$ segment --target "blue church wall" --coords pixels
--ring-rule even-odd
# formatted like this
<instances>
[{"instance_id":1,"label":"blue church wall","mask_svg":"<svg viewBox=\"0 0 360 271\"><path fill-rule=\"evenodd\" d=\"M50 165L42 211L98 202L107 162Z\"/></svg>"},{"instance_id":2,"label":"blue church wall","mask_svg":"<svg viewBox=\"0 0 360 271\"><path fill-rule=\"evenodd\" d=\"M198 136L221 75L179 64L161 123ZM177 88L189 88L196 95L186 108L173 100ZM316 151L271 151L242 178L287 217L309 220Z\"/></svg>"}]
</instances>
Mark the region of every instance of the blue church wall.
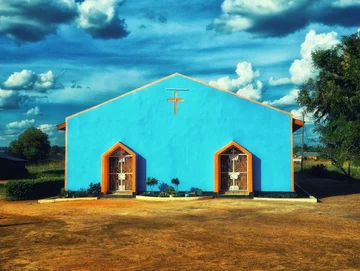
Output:
<instances>
[{"instance_id":1,"label":"blue church wall","mask_svg":"<svg viewBox=\"0 0 360 271\"><path fill-rule=\"evenodd\" d=\"M137 191L145 191L145 179L150 176L169 184L172 178L179 178L180 182L179 190L188 190L192 187L198 187L205 191L214 191L214 153L232 141L235 141L253 154L253 183L254 191L292 191L291 131L291 118L290 114L279 111L186 78L179 74L84 112L68 117L66 126L67 140L67 169L66 173L67 189L74 190L88 187L90 182L101 182L101 155L119 141L137 153ZM168 88L186 88L188 91L177 91L178 97L185 100L178 103L178 113L174 115L174 103L168 102L168 98L174 98L174 91L166 90Z\"/></svg>"}]
</instances>

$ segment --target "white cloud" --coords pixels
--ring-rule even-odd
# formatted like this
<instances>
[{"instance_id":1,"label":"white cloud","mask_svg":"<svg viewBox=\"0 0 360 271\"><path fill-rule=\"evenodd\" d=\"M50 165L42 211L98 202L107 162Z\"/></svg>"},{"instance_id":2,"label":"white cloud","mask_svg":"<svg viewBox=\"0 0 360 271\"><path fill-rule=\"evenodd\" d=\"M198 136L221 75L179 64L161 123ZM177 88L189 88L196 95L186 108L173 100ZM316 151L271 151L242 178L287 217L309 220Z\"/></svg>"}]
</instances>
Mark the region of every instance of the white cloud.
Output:
<instances>
[{"instance_id":1,"label":"white cloud","mask_svg":"<svg viewBox=\"0 0 360 271\"><path fill-rule=\"evenodd\" d=\"M250 84L246 86L243 88L239 89L236 93L240 95L240 96L244 96L255 100L260 100L262 97L262 91L263 85L261 81L258 81L254 84Z\"/></svg>"},{"instance_id":2,"label":"white cloud","mask_svg":"<svg viewBox=\"0 0 360 271\"><path fill-rule=\"evenodd\" d=\"M337 7L346 7L360 5L360 0L337 0L332 2L332 6Z\"/></svg>"},{"instance_id":3,"label":"white cloud","mask_svg":"<svg viewBox=\"0 0 360 271\"><path fill-rule=\"evenodd\" d=\"M271 86L278 86L291 84L291 80L288 78L283 78L277 79L273 77L270 77L268 83Z\"/></svg>"},{"instance_id":4,"label":"white cloud","mask_svg":"<svg viewBox=\"0 0 360 271\"><path fill-rule=\"evenodd\" d=\"M209 84L211 84L227 90L233 91L239 88L239 87L243 87L251 83L255 78L259 77L260 73L259 70L254 71L254 70L251 63L247 62L242 62L237 64L237 67L235 71L238 76L238 78L234 79L229 79L231 78L227 76L221 78L216 81L210 81Z\"/></svg>"},{"instance_id":5,"label":"white cloud","mask_svg":"<svg viewBox=\"0 0 360 271\"><path fill-rule=\"evenodd\" d=\"M45 90L54 88L55 84L56 78L51 70L50 69L47 73L43 73L39 74L36 82L35 83L35 87L33 88L43 91L47 91Z\"/></svg>"},{"instance_id":6,"label":"white cloud","mask_svg":"<svg viewBox=\"0 0 360 271\"><path fill-rule=\"evenodd\" d=\"M311 59L311 53L316 50L321 49L327 49L339 43L339 41L337 38L338 34L334 31L327 33L316 34L316 30L310 30L307 34L305 38L305 40L301 45L301 55L303 59Z\"/></svg>"},{"instance_id":7,"label":"white cloud","mask_svg":"<svg viewBox=\"0 0 360 271\"><path fill-rule=\"evenodd\" d=\"M216 81L210 81L209 84L211 84L227 90L233 91L241 87L243 87L251 83L255 78L259 77L260 73L259 70L254 71L254 70L251 63L247 62L242 62L237 64L237 67L235 71L238 76L238 78L234 79L229 79L231 78L227 76L221 78Z\"/></svg>"},{"instance_id":8,"label":"white cloud","mask_svg":"<svg viewBox=\"0 0 360 271\"><path fill-rule=\"evenodd\" d=\"M295 109L291 111L291 115L292 114L294 118L302 120L303 118L303 112L305 111L305 107L300 107L302 108ZM313 114L306 112L304 118L306 124L312 124L314 123L314 119Z\"/></svg>"},{"instance_id":9,"label":"white cloud","mask_svg":"<svg viewBox=\"0 0 360 271\"><path fill-rule=\"evenodd\" d=\"M35 106L35 107L28 110L25 114L27 116L37 116L41 115L41 114L40 110L38 106Z\"/></svg>"},{"instance_id":10,"label":"white cloud","mask_svg":"<svg viewBox=\"0 0 360 271\"><path fill-rule=\"evenodd\" d=\"M9 130L20 130L29 128L33 126L35 122L35 120L33 119L29 120L27 119L25 120L12 122L6 125L6 128Z\"/></svg>"},{"instance_id":11,"label":"white cloud","mask_svg":"<svg viewBox=\"0 0 360 271\"><path fill-rule=\"evenodd\" d=\"M4 87L11 89L32 89L36 80L37 80L37 76L35 73L30 70L23 70L20 72L16 72L11 75L10 76L4 83Z\"/></svg>"},{"instance_id":12,"label":"white cloud","mask_svg":"<svg viewBox=\"0 0 360 271\"><path fill-rule=\"evenodd\" d=\"M18 108L20 103L24 100L24 97L19 95L17 92L10 90L6 90L0 89L0 109L14 109Z\"/></svg>"},{"instance_id":13,"label":"white cloud","mask_svg":"<svg viewBox=\"0 0 360 271\"><path fill-rule=\"evenodd\" d=\"M242 62L237 64L236 74L240 77L232 81L233 88L234 87L239 87L250 83L256 78L260 76L260 74L259 70L254 70L251 63L247 62Z\"/></svg>"},{"instance_id":14,"label":"white cloud","mask_svg":"<svg viewBox=\"0 0 360 271\"><path fill-rule=\"evenodd\" d=\"M37 128L48 135L49 140L51 144L52 145L57 144L55 143L59 140L58 136L63 137L63 132L57 130L57 129L56 125L50 124L42 124L37 127Z\"/></svg>"},{"instance_id":15,"label":"white cloud","mask_svg":"<svg viewBox=\"0 0 360 271\"><path fill-rule=\"evenodd\" d=\"M251 63L247 62L239 62L235 71L238 77L234 79L232 79L228 76L221 78L216 81L210 81L209 84L225 89L236 92L236 93L246 97L258 100L262 98L262 92L263 84L259 81L254 80L260 76L260 71L254 69Z\"/></svg>"},{"instance_id":16,"label":"white cloud","mask_svg":"<svg viewBox=\"0 0 360 271\"><path fill-rule=\"evenodd\" d=\"M8 89L19 90L35 90L41 92L45 92L49 89L55 88L56 82L56 77L51 70L46 73L37 74L30 70L23 70L20 72L15 72L5 81L3 85Z\"/></svg>"},{"instance_id":17,"label":"white cloud","mask_svg":"<svg viewBox=\"0 0 360 271\"><path fill-rule=\"evenodd\" d=\"M304 42L301 45L300 55L301 53L301 59L295 59L289 68L290 78L282 78L277 80L270 76L269 83L270 86L277 86L291 84L300 85L304 83L311 77L317 76L318 72L313 66L311 55L314 51L321 49L328 49L334 46L340 42L337 38L338 34L335 32L317 34L315 30L311 30L306 34Z\"/></svg>"},{"instance_id":18,"label":"white cloud","mask_svg":"<svg viewBox=\"0 0 360 271\"><path fill-rule=\"evenodd\" d=\"M296 99L298 98L298 94L299 90L297 89L292 89L288 94L281 98L270 102L268 101L263 103L273 106L283 106L296 104Z\"/></svg>"},{"instance_id":19,"label":"white cloud","mask_svg":"<svg viewBox=\"0 0 360 271\"><path fill-rule=\"evenodd\" d=\"M291 76L291 81L295 84L301 84L305 82L312 76L317 76L318 72L312 65L312 61L311 56L312 52L321 49L328 49L339 43L339 41L337 38L338 34L335 32L316 34L316 30L310 30L307 34L304 41L301 45L301 49L300 53L302 58L294 61L291 66L289 71Z\"/></svg>"},{"instance_id":20,"label":"white cloud","mask_svg":"<svg viewBox=\"0 0 360 271\"><path fill-rule=\"evenodd\" d=\"M78 5L79 14L78 21L79 26L83 29L89 33L95 38L101 38L105 39L112 38L119 38L127 36L129 33L126 29L127 27L124 21L119 19L119 6L125 1L121 0L86 0Z\"/></svg>"},{"instance_id":21,"label":"white cloud","mask_svg":"<svg viewBox=\"0 0 360 271\"><path fill-rule=\"evenodd\" d=\"M42 132L47 133L49 137L53 136L56 131L57 131L56 126L57 125L47 124L42 124L37 127L37 128L41 130Z\"/></svg>"},{"instance_id":22,"label":"white cloud","mask_svg":"<svg viewBox=\"0 0 360 271\"><path fill-rule=\"evenodd\" d=\"M264 15L276 13L281 12L295 6L297 4L296 1L280 0L253 0L251 1L247 0L225 0L221 6L223 13L250 13L260 15Z\"/></svg>"}]
</instances>

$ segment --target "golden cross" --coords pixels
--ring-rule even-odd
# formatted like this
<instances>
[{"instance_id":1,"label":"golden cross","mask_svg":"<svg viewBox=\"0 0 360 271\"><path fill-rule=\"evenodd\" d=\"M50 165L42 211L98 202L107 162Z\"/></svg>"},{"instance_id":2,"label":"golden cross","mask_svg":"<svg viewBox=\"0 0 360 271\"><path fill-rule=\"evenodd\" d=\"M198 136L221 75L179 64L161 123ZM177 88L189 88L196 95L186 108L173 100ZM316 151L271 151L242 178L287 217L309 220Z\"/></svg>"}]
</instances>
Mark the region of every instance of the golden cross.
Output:
<instances>
[{"instance_id":1,"label":"golden cross","mask_svg":"<svg viewBox=\"0 0 360 271\"><path fill-rule=\"evenodd\" d=\"M175 98L166 100L169 102L173 102L174 104L174 113L176 116L177 112L177 103L180 102L184 102L184 99L182 98L178 98L177 96L177 92L174 92L174 97Z\"/></svg>"}]
</instances>

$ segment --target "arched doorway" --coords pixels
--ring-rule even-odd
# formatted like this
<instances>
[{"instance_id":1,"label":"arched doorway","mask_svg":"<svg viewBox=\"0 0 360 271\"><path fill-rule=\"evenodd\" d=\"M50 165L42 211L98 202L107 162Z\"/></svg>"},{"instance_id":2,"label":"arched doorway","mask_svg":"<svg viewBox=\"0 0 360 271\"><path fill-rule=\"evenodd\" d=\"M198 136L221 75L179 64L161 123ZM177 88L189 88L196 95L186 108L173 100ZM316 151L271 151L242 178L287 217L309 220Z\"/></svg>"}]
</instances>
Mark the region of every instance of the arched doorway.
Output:
<instances>
[{"instance_id":1,"label":"arched doorway","mask_svg":"<svg viewBox=\"0 0 360 271\"><path fill-rule=\"evenodd\" d=\"M248 193L252 192L252 154L244 148L235 142L230 143L215 153L215 183L214 187L215 192L219 193L234 192L232 193L240 192Z\"/></svg>"},{"instance_id":2,"label":"arched doorway","mask_svg":"<svg viewBox=\"0 0 360 271\"><path fill-rule=\"evenodd\" d=\"M119 193L123 192L128 191L136 192L136 154L130 149L121 143L116 143L115 145L102 155L102 193Z\"/></svg>"}]
</instances>

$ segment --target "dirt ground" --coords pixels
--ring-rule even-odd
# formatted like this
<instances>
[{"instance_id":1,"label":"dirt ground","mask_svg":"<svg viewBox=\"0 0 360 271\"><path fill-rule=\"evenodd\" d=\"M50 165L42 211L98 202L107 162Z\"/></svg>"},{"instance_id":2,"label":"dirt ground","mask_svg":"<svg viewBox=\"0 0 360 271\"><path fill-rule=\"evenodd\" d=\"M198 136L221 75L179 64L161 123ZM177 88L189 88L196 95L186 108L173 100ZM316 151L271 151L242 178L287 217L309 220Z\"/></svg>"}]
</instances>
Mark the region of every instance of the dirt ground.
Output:
<instances>
[{"instance_id":1,"label":"dirt ground","mask_svg":"<svg viewBox=\"0 0 360 271\"><path fill-rule=\"evenodd\" d=\"M242 199L217 199L192 202L144 202L133 199L104 199L96 201L40 204L35 201L11 202L0 201L0 270L346 270L360 270L360 195L355 188L354 193L327 194L321 197L321 203L299 203L265 202ZM323 185L319 181L314 191ZM303 182L304 186L311 187L308 182Z\"/></svg>"}]
</instances>

